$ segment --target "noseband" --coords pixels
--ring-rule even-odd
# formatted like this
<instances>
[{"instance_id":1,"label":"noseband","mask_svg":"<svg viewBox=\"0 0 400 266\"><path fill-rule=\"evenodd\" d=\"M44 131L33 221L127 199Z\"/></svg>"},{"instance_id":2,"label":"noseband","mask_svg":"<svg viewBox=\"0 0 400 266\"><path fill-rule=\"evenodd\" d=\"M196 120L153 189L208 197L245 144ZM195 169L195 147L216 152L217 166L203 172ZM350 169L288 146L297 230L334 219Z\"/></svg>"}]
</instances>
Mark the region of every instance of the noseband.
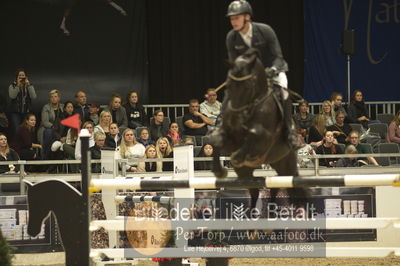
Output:
<instances>
[{"instance_id":1,"label":"noseband","mask_svg":"<svg viewBox=\"0 0 400 266\"><path fill-rule=\"evenodd\" d=\"M245 81L254 77L255 76L254 74L250 74L242 77L237 77L233 75L229 72L228 75L229 78L235 81Z\"/></svg>"}]
</instances>

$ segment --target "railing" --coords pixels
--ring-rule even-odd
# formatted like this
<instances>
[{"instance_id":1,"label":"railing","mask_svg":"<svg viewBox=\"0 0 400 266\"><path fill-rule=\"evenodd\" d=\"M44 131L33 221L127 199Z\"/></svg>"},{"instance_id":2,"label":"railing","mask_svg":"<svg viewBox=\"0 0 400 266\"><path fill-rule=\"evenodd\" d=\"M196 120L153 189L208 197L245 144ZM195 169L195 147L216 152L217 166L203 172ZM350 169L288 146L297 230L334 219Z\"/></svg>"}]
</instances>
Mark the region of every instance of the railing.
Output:
<instances>
[{"instance_id":1,"label":"railing","mask_svg":"<svg viewBox=\"0 0 400 266\"><path fill-rule=\"evenodd\" d=\"M14 161L0 162L0 165L9 165L11 164L20 166L20 172L13 174L0 175L0 184L15 183L19 183L21 195L25 194L25 186L23 181L26 180L34 183L53 178L61 179L70 182L77 182L81 181L81 176L79 173L71 174L65 173L55 174L33 173L27 173L25 170L26 165L52 165L75 164L81 164L80 160L50 160L46 161ZM354 158L354 155L348 154L342 154L338 155L303 155L298 157L313 159L315 163L313 168L299 168L300 175L313 175L318 176L329 175L352 174L365 174L398 173L399 170L398 166L388 166L380 167L376 166L366 167L334 167L328 168L319 166L319 160L327 158ZM272 176L277 174L275 172L270 166L254 170L254 176ZM154 177L154 172L150 173L128 173L122 171L117 175L131 177ZM400 154L396 153L388 153L382 154L375 153L371 154L362 154L362 157L400 157ZM206 177L213 176L212 171L195 171L195 177ZM135 159L134 162L146 161L144 162L167 161L173 161L172 157L164 159ZM207 157L196 157L193 161L209 161L213 158ZM122 164L120 169L126 169L124 166L129 160L122 159L118 161ZM228 171L228 177L232 177L237 176L231 167ZM160 174L163 176L172 176L174 172L167 172L165 171ZM231 157L220 157L221 160L225 161L229 161ZM92 160L91 163L101 163L101 160ZM101 174L91 174L97 176Z\"/></svg>"},{"instance_id":2,"label":"railing","mask_svg":"<svg viewBox=\"0 0 400 266\"><path fill-rule=\"evenodd\" d=\"M188 112L188 104L152 104L148 105L144 105L145 110L149 117L151 117L155 110L159 109L163 110L164 114L172 120L170 121L176 121L176 117L181 116ZM395 114L400 108L400 101L394 101L390 102L382 101L373 101L369 102L365 102L370 115L372 119L376 119L376 115L381 113L388 114ZM318 114L322 109L322 102L315 103L309 103L310 109L310 113L314 114ZM299 104L294 104L295 107Z\"/></svg>"}]
</instances>

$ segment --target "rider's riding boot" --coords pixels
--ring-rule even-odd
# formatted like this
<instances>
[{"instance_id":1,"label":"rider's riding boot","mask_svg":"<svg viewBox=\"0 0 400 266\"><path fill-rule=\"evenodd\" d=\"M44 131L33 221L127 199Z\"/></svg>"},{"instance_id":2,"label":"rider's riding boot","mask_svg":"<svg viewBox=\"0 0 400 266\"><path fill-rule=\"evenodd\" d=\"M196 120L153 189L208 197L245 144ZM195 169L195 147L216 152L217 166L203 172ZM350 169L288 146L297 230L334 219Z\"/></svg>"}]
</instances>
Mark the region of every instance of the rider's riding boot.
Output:
<instances>
[{"instance_id":1,"label":"rider's riding boot","mask_svg":"<svg viewBox=\"0 0 400 266\"><path fill-rule=\"evenodd\" d=\"M288 139L288 143L291 148L295 150L296 150L302 147L299 141L298 136L295 129L292 117L292 103L290 98L283 100L284 117L285 131Z\"/></svg>"}]
</instances>

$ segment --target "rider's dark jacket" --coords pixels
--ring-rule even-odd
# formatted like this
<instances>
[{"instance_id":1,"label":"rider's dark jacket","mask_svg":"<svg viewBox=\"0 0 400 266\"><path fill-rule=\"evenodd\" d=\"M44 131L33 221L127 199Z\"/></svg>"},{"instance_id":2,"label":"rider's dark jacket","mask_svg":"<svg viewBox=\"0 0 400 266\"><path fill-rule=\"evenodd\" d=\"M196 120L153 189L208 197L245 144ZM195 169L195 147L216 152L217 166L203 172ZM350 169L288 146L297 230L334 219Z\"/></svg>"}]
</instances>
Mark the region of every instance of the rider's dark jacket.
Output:
<instances>
[{"instance_id":1,"label":"rider's dark jacket","mask_svg":"<svg viewBox=\"0 0 400 266\"><path fill-rule=\"evenodd\" d=\"M273 29L268 25L260 23L252 22L252 28L253 32L252 37L252 48L255 48L259 50L262 63L263 63L264 67L270 67L274 66L279 72L284 72L288 71L288 66L286 62L283 57L280 46L279 42ZM232 30L227 34L226 43L229 59L232 63L236 58L245 52L249 48L244 41L239 32Z\"/></svg>"}]
</instances>

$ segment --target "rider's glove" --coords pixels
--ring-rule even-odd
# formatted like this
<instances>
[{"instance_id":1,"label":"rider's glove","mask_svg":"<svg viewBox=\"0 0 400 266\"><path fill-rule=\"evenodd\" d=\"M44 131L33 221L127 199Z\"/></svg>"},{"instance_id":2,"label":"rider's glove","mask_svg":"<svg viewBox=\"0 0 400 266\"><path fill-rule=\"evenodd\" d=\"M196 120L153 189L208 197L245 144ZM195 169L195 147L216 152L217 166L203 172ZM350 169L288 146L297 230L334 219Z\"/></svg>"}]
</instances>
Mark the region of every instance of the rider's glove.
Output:
<instances>
[{"instance_id":1,"label":"rider's glove","mask_svg":"<svg viewBox=\"0 0 400 266\"><path fill-rule=\"evenodd\" d=\"M274 67L270 67L272 68L267 67L266 69L265 67L265 71L267 78L271 78L269 79L276 77L279 73L279 71Z\"/></svg>"}]
</instances>

